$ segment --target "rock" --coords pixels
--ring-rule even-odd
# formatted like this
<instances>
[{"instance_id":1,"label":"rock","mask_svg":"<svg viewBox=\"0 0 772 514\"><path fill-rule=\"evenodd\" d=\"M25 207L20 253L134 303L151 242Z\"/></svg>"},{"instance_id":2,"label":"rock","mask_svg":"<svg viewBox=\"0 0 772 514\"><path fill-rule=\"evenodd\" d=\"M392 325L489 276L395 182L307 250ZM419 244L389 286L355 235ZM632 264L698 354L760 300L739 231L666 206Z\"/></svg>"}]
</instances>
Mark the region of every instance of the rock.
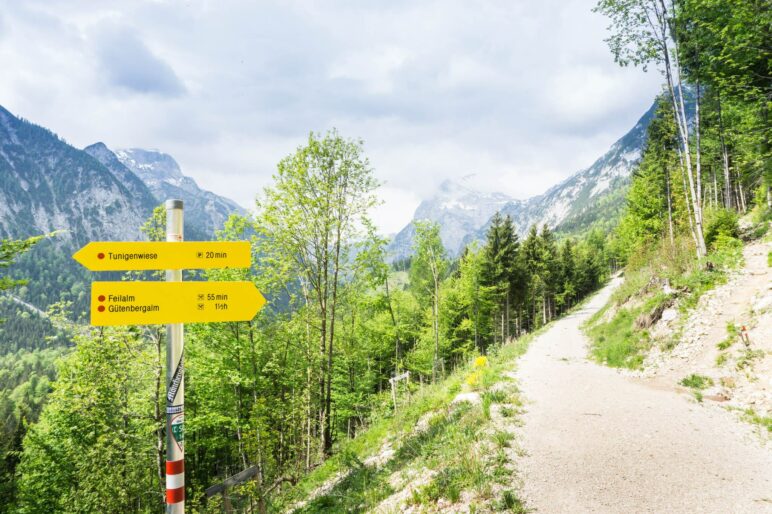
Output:
<instances>
[{"instance_id":1,"label":"rock","mask_svg":"<svg viewBox=\"0 0 772 514\"><path fill-rule=\"evenodd\" d=\"M473 392L468 392L466 393L460 393L452 400L451 405L454 405L459 403L466 402L470 403L474 405L481 403L481 399L479 393Z\"/></svg>"},{"instance_id":2,"label":"rock","mask_svg":"<svg viewBox=\"0 0 772 514\"><path fill-rule=\"evenodd\" d=\"M662 312L661 320L665 322L668 322L676 319L678 315L678 313L676 309L668 308Z\"/></svg>"},{"instance_id":3,"label":"rock","mask_svg":"<svg viewBox=\"0 0 772 514\"><path fill-rule=\"evenodd\" d=\"M753 306L753 310L755 313L759 313L772 306L772 294L767 294L756 302L755 302Z\"/></svg>"},{"instance_id":4,"label":"rock","mask_svg":"<svg viewBox=\"0 0 772 514\"><path fill-rule=\"evenodd\" d=\"M381 448L378 453L365 459L363 463L364 465L369 467L380 468L390 460L394 456L395 452L390 442L386 442Z\"/></svg>"},{"instance_id":5,"label":"rock","mask_svg":"<svg viewBox=\"0 0 772 514\"><path fill-rule=\"evenodd\" d=\"M425 432L430 428L430 424L431 420L437 413L436 411L431 411L424 414L416 423L414 428L414 432L418 434Z\"/></svg>"},{"instance_id":6,"label":"rock","mask_svg":"<svg viewBox=\"0 0 772 514\"><path fill-rule=\"evenodd\" d=\"M736 381L734 377L728 376L730 377L722 377L720 380L721 385L727 388L735 388L736 386Z\"/></svg>"},{"instance_id":7,"label":"rock","mask_svg":"<svg viewBox=\"0 0 772 514\"><path fill-rule=\"evenodd\" d=\"M635 327L640 330L647 329L656 323L661 317L663 312L670 302L665 302L655 307L649 312L645 312L638 316L638 317L635 321Z\"/></svg>"}]
</instances>

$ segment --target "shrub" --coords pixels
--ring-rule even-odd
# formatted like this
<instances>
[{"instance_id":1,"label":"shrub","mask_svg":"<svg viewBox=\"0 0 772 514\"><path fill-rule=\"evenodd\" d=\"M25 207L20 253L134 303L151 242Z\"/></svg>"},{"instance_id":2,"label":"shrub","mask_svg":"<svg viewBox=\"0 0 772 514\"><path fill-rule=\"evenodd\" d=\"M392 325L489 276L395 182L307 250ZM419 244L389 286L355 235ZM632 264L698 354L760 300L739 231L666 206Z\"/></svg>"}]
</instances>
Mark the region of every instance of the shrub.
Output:
<instances>
[{"instance_id":1,"label":"shrub","mask_svg":"<svg viewBox=\"0 0 772 514\"><path fill-rule=\"evenodd\" d=\"M697 374L691 374L690 376L686 377L680 381L680 385L694 389L698 390L707 388L714 384L713 380L709 377Z\"/></svg>"},{"instance_id":2,"label":"shrub","mask_svg":"<svg viewBox=\"0 0 772 514\"><path fill-rule=\"evenodd\" d=\"M739 237L739 231L738 216L734 211L726 209L716 209L714 210L706 211L706 219L704 231L705 242L707 246L712 247L714 242L721 236L735 239Z\"/></svg>"}]
</instances>

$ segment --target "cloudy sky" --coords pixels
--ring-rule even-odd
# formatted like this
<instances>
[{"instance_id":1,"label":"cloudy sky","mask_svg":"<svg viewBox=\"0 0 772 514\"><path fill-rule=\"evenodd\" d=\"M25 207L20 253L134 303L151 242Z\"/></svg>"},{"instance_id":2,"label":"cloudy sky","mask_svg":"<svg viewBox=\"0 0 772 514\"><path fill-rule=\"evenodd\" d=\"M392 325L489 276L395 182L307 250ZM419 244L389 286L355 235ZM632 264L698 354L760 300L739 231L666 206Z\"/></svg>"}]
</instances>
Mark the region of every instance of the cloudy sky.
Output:
<instances>
[{"instance_id":1,"label":"cloudy sky","mask_svg":"<svg viewBox=\"0 0 772 514\"><path fill-rule=\"evenodd\" d=\"M344 136L364 139L366 153L384 186L375 220L386 234L406 225L420 200L429 196L444 178L456 179L474 173L476 188L524 198L540 193L577 170L589 165L638 120L660 88L659 75L616 66L604 42L606 20L590 11L596 0L462 0L304 1L192 0L101 2L81 0L0 0L0 105L55 132L78 148L101 140L112 148L151 147L170 153L201 186L251 208L255 195L270 181L276 162L300 145L309 132L337 127Z\"/></svg>"}]
</instances>

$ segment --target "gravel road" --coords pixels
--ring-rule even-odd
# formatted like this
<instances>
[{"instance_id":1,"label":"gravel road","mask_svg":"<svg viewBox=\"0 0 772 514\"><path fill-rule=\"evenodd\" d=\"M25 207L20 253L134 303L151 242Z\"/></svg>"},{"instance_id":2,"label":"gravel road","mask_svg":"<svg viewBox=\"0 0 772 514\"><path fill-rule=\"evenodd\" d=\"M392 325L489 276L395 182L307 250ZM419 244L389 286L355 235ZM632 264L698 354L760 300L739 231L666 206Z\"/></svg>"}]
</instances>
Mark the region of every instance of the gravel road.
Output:
<instances>
[{"instance_id":1,"label":"gravel road","mask_svg":"<svg viewBox=\"0 0 772 514\"><path fill-rule=\"evenodd\" d=\"M739 422L728 412L705 408L687 397L648 386L587 360L586 340L579 329L584 320L605 304L617 282L612 282L578 312L558 322L547 332L533 342L527 354L521 358L517 374L526 404L520 440L525 454L519 463L524 497L530 507L541 513L772 513L772 452L748 426Z\"/></svg>"}]
</instances>

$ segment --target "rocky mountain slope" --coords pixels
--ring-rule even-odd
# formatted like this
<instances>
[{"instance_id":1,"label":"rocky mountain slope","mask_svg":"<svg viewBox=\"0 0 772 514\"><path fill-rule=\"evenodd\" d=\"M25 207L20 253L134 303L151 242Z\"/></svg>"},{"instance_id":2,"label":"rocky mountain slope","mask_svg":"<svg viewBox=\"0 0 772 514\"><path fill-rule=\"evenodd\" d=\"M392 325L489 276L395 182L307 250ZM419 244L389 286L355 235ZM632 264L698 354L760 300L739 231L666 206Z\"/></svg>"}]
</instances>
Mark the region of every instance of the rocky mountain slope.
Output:
<instances>
[{"instance_id":1,"label":"rocky mountain slope","mask_svg":"<svg viewBox=\"0 0 772 514\"><path fill-rule=\"evenodd\" d=\"M632 172L640 159L646 136L646 129L653 116L655 108L653 104L631 130L621 138L602 156L587 168L579 171L541 195L525 200L512 199L501 193L486 194L476 191L464 184L443 183L435 196L421 203L414 214L414 220L426 219L440 223L443 242L451 255L458 255L469 242L483 239L492 215L498 210L511 216L520 235L524 235L532 225L546 224L554 229L571 233L579 232L602 220L615 220L621 212ZM389 249L393 259L404 258L411 254L414 231L412 222L396 235L390 244Z\"/></svg>"},{"instance_id":2,"label":"rocky mountain slope","mask_svg":"<svg viewBox=\"0 0 772 514\"><path fill-rule=\"evenodd\" d=\"M182 198L186 203L186 226L188 239L210 239L231 213L246 213L235 202L199 188L193 179L182 174L178 164L171 156L159 152L135 149L112 152L104 143L97 143L82 150L73 147L49 130L19 118L0 106L0 237L18 238L58 230L63 231L60 240L73 247L94 240L136 240L142 238L139 228L150 215L154 207L167 198Z\"/></svg>"},{"instance_id":3,"label":"rocky mountain slope","mask_svg":"<svg viewBox=\"0 0 772 514\"><path fill-rule=\"evenodd\" d=\"M464 243L470 233L474 233L496 212L513 200L503 193L486 194L475 190L470 186L474 176L469 175L459 183L447 180L442 183L438 191L432 199L421 202L414 215L414 220L426 219L439 222L441 237L450 254L456 255L463 249ZM415 226L411 222L395 236L390 245L390 250L398 259L412 254L412 246L415 233Z\"/></svg>"},{"instance_id":4,"label":"rocky mountain slope","mask_svg":"<svg viewBox=\"0 0 772 514\"><path fill-rule=\"evenodd\" d=\"M114 155L120 162L142 179L159 201L171 198L182 199L185 203L186 230L189 227L203 233L209 238L217 230L221 229L226 219L233 213L246 214L246 211L233 201L208 191L202 190L192 178L183 175L177 162L169 155L158 151L134 148L130 149L115 150Z\"/></svg>"},{"instance_id":5,"label":"rocky mountain slope","mask_svg":"<svg viewBox=\"0 0 772 514\"><path fill-rule=\"evenodd\" d=\"M152 211L155 202L147 187L135 177L117 176L89 154L71 146L48 130L18 118L0 106L0 237L22 237L59 230L65 231L59 238L74 247L96 239L132 240L140 238L139 228Z\"/></svg>"},{"instance_id":6,"label":"rocky mountain slope","mask_svg":"<svg viewBox=\"0 0 772 514\"><path fill-rule=\"evenodd\" d=\"M145 239L140 228L151 215L154 208L167 198L182 198L186 203L186 240L210 239L232 212L244 212L236 203L199 188L192 179L183 175L174 159L164 154L139 150L123 151L120 158L101 142L82 150L75 148L47 129L21 119L0 106L0 238L19 238L59 231L57 237L39 243L33 251L21 257L9 271L11 277L29 279L29 284L18 291L21 300L42 309L63 298L72 300L75 316L86 309L91 274L71 259L70 254L88 242L97 240L130 241Z\"/></svg>"}]
</instances>

